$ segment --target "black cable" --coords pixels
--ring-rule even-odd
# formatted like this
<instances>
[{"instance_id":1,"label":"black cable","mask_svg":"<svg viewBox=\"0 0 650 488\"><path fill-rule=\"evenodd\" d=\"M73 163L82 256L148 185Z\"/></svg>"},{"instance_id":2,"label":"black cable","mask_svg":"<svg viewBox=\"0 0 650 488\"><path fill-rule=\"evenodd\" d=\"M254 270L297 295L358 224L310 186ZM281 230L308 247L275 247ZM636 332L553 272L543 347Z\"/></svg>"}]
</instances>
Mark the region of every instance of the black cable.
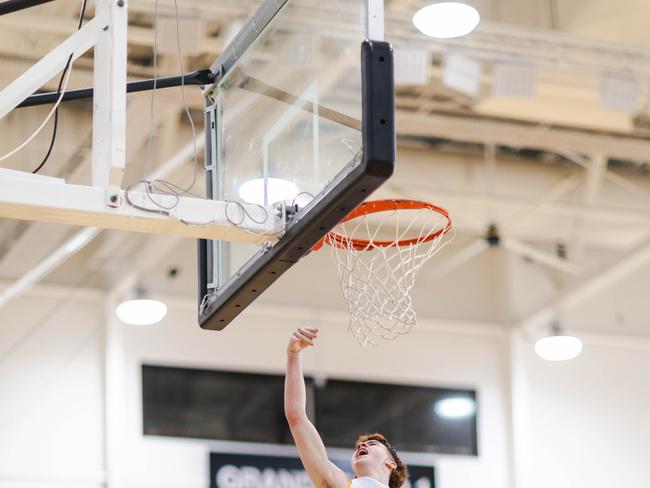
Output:
<instances>
[{"instance_id":1,"label":"black cable","mask_svg":"<svg viewBox=\"0 0 650 488\"><path fill-rule=\"evenodd\" d=\"M57 106L54 116L54 123L49 147L45 156L37 168L32 171L32 175L38 173L46 163L50 156L53 149L57 134L58 120L58 113L59 107ZM73 55L71 54L67 62L60 79L57 90L57 101L61 93L63 82L70 67L72 62ZM77 32L82 27L87 1L88 0L83 0L82 7L77 28Z\"/></svg>"},{"instance_id":2,"label":"black cable","mask_svg":"<svg viewBox=\"0 0 650 488\"><path fill-rule=\"evenodd\" d=\"M5 0L0 3L0 16L36 6L45 3L49 2L54 0Z\"/></svg>"},{"instance_id":3,"label":"black cable","mask_svg":"<svg viewBox=\"0 0 650 488\"><path fill-rule=\"evenodd\" d=\"M39 165L36 169L32 171L32 175L38 173L42 168L49 158L53 148L55 141L57 132L58 122L58 113L59 107L57 107L55 111L54 118L54 123L50 142L49 147L45 156ZM57 90L57 100L60 95L62 84L70 65L72 59L72 55L71 55L61 76Z\"/></svg>"}]
</instances>

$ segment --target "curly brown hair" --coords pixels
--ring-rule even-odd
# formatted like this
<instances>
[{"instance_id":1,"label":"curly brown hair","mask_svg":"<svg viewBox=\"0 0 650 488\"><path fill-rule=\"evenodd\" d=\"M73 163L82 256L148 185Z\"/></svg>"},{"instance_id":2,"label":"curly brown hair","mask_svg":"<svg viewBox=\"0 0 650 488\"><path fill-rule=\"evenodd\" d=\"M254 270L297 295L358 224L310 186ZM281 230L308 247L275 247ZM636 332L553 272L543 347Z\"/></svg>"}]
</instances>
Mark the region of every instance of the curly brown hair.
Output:
<instances>
[{"instance_id":1,"label":"curly brown hair","mask_svg":"<svg viewBox=\"0 0 650 488\"><path fill-rule=\"evenodd\" d=\"M408 468L401 460L393 447L383 435L378 433L372 433L359 436L359 437L355 443L355 448L359 443L371 440L378 441L387 448L394 460L397 466L392 470L389 481L389 488L400 488L408 477Z\"/></svg>"}]
</instances>

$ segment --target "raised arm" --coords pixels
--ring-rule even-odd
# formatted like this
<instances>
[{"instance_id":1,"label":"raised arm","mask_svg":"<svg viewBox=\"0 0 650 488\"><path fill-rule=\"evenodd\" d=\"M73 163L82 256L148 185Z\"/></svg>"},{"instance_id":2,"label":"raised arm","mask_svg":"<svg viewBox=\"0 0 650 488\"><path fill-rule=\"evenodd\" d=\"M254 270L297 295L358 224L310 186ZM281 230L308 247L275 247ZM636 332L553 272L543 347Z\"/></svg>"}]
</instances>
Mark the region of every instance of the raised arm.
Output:
<instances>
[{"instance_id":1,"label":"raised arm","mask_svg":"<svg viewBox=\"0 0 650 488\"><path fill-rule=\"evenodd\" d=\"M328 460L325 447L316 429L306 416L306 393L301 361L301 353L303 349L314 344L319 330L315 327L301 328L294 332L287 349L287 368L285 380L285 414L302 462L308 475L317 488L347 488L349 480L342 470Z\"/></svg>"}]
</instances>

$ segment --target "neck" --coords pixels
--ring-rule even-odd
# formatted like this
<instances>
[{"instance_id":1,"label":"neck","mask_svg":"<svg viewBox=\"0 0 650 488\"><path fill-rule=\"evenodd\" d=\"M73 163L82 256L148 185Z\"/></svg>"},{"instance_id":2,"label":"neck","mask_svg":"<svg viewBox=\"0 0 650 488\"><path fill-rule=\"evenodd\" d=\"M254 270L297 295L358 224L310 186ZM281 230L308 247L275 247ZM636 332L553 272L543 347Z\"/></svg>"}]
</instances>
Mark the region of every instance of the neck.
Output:
<instances>
[{"instance_id":1,"label":"neck","mask_svg":"<svg viewBox=\"0 0 650 488\"><path fill-rule=\"evenodd\" d=\"M387 486L389 485L390 473L386 473L386 470L376 469L370 469L370 470L362 472L357 473L357 477L368 477L373 479Z\"/></svg>"}]
</instances>

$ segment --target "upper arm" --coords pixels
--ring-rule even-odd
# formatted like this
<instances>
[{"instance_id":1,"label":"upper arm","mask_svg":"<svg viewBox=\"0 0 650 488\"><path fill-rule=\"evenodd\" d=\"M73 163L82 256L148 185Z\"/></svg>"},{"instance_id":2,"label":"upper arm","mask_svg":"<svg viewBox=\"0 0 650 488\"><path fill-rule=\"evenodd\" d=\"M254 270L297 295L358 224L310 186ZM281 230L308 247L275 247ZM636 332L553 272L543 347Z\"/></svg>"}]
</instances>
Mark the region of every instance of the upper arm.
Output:
<instances>
[{"instance_id":1,"label":"upper arm","mask_svg":"<svg viewBox=\"0 0 650 488\"><path fill-rule=\"evenodd\" d=\"M314 484L318 488L347 488L349 480L345 473L328 459L325 447L316 429L306 416L302 416L292 421L289 425L301 459L307 473Z\"/></svg>"}]
</instances>

